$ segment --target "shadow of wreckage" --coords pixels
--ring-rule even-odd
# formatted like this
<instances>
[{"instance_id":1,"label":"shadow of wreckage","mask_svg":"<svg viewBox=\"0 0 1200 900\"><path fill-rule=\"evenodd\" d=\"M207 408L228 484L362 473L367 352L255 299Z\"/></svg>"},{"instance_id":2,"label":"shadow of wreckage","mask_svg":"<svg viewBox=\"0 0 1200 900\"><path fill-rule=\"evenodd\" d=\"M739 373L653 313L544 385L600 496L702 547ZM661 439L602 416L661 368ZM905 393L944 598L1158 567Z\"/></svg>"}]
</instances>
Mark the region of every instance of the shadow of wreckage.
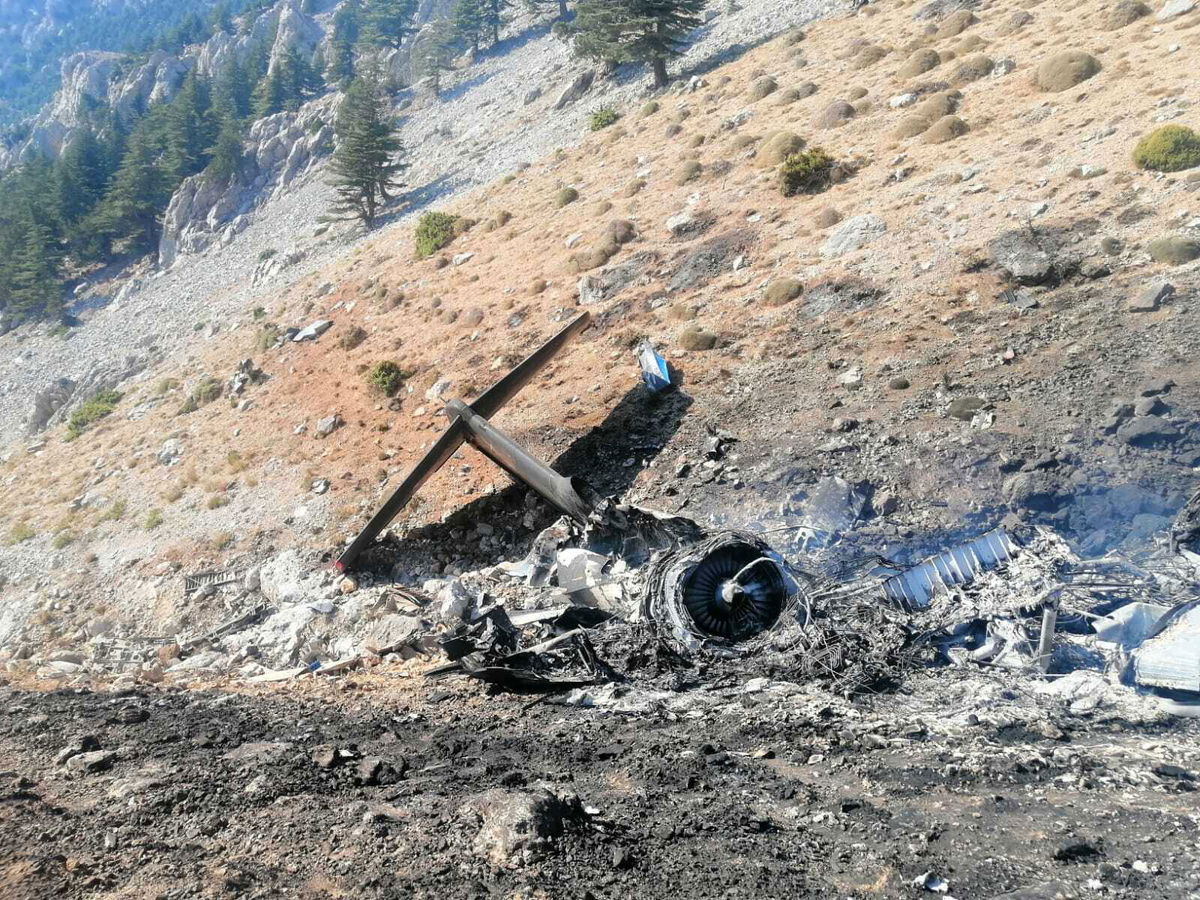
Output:
<instances>
[{"instance_id":1,"label":"shadow of wreckage","mask_svg":"<svg viewBox=\"0 0 1200 900\"><path fill-rule=\"evenodd\" d=\"M845 694L891 688L905 671L935 662L986 664L1048 672L1053 661L1055 631L1078 631L1096 612L1151 598L1169 608L1199 603L1194 577L1170 598L1146 570L1115 560L1079 560L1061 538L1049 531L993 529L907 567L877 557L844 567L834 576L800 572L754 534L728 531L708 534L693 521L620 504L617 500L678 430L693 401L679 390L660 392L640 383L626 394L601 425L576 440L547 467L487 421L569 342L590 324L584 312L474 402L447 404L448 429L334 566L344 572L356 566L390 576L404 547L438 546L461 538L463 525L520 514L529 488L565 515L535 536L525 561L498 567L538 588L559 588L547 607L513 610L479 597L473 613L439 642L451 663L427 673L434 677L456 671L513 691L563 690L616 681L622 676L604 661L593 640L629 659L654 657L677 667L702 654L710 666L755 657L758 668L814 680ZM465 443L470 443L515 477L513 486L474 501L444 521L415 530L400 541L374 541L421 485ZM1030 629L1023 620L1040 619L1040 628Z\"/></svg>"}]
</instances>

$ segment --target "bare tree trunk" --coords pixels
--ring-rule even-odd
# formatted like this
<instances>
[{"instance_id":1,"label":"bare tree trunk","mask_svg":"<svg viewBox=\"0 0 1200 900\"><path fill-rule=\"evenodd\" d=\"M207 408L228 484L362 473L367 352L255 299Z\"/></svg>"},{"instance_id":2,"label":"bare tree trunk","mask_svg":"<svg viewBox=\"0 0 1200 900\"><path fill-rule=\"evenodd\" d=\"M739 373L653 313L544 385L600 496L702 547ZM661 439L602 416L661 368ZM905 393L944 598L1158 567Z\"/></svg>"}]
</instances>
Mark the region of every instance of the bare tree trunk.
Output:
<instances>
[{"instance_id":1,"label":"bare tree trunk","mask_svg":"<svg viewBox=\"0 0 1200 900\"><path fill-rule=\"evenodd\" d=\"M651 62L654 78L655 86L659 88L666 87L669 82L666 64L666 60L661 57L655 57Z\"/></svg>"}]
</instances>

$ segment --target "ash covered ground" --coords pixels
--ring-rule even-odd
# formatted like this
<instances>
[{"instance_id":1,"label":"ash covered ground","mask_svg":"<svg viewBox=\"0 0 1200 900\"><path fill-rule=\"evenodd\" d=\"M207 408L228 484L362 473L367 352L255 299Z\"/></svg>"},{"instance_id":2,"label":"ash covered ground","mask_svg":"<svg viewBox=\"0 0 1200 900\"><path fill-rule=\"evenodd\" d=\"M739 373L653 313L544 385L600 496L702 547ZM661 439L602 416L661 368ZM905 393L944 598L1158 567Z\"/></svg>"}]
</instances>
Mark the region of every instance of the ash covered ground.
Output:
<instances>
[{"instance_id":1,"label":"ash covered ground","mask_svg":"<svg viewBox=\"0 0 1200 900\"><path fill-rule=\"evenodd\" d=\"M698 669L667 692L617 691L608 708L565 706L551 698L488 694L479 684L452 679L429 691L405 663L334 682L312 680L270 693L123 690L32 692L4 689L0 733L0 894L6 897L764 897L1192 897L1200 887L1200 835L1195 792L1200 736L1194 721L1172 719L1106 692L1074 699L1039 693L1019 674L946 670L913 678L901 692L846 702L817 690L759 680L712 684Z\"/></svg>"}]
</instances>

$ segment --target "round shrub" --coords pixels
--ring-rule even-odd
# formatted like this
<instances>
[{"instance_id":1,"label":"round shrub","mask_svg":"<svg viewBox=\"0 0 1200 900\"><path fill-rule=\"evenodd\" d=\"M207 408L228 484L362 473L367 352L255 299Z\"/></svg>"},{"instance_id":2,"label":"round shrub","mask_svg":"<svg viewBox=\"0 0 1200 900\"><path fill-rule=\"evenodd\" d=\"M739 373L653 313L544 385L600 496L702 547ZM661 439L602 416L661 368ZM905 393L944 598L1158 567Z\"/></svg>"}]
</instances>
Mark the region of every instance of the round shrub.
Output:
<instances>
[{"instance_id":1,"label":"round shrub","mask_svg":"<svg viewBox=\"0 0 1200 900\"><path fill-rule=\"evenodd\" d=\"M788 277L784 277L773 280L766 290L765 301L768 306L775 307L781 306L799 297L802 292L802 285L798 280Z\"/></svg>"},{"instance_id":2,"label":"round shrub","mask_svg":"<svg viewBox=\"0 0 1200 900\"><path fill-rule=\"evenodd\" d=\"M826 107L816 116L813 123L814 127L821 129L829 129L838 127L856 116L856 110L846 100L837 100Z\"/></svg>"},{"instance_id":3,"label":"round shrub","mask_svg":"<svg viewBox=\"0 0 1200 900\"><path fill-rule=\"evenodd\" d=\"M779 171L780 189L784 196L817 193L829 186L835 160L822 149L815 147L807 151L788 156L781 165Z\"/></svg>"},{"instance_id":4,"label":"round shrub","mask_svg":"<svg viewBox=\"0 0 1200 900\"><path fill-rule=\"evenodd\" d=\"M592 112L590 119L590 129L594 132L599 131L616 123L620 119L620 114L614 109L610 107L604 107Z\"/></svg>"},{"instance_id":5,"label":"round shrub","mask_svg":"<svg viewBox=\"0 0 1200 900\"><path fill-rule=\"evenodd\" d=\"M1102 27L1108 30L1118 30L1127 26L1151 13L1151 9L1139 0L1121 0L1110 8L1104 18Z\"/></svg>"},{"instance_id":6,"label":"round shrub","mask_svg":"<svg viewBox=\"0 0 1200 900\"><path fill-rule=\"evenodd\" d=\"M842 220L842 216L839 211L832 207L825 207L814 215L813 222L816 227L823 229L831 227Z\"/></svg>"},{"instance_id":7,"label":"round shrub","mask_svg":"<svg viewBox=\"0 0 1200 900\"><path fill-rule=\"evenodd\" d=\"M676 176L676 184L683 185L699 178L703 170L702 166L698 161L692 160L684 164Z\"/></svg>"},{"instance_id":8,"label":"round shrub","mask_svg":"<svg viewBox=\"0 0 1200 900\"><path fill-rule=\"evenodd\" d=\"M378 362L367 371L366 380L370 387L386 396L393 396L400 388L411 374L402 369L398 364L389 360L384 360Z\"/></svg>"},{"instance_id":9,"label":"round shrub","mask_svg":"<svg viewBox=\"0 0 1200 900\"><path fill-rule=\"evenodd\" d=\"M942 61L937 51L929 48L917 50L909 57L897 72L898 77L905 79L915 78L937 67Z\"/></svg>"},{"instance_id":10,"label":"round shrub","mask_svg":"<svg viewBox=\"0 0 1200 900\"><path fill-rule=\"evenodd\" d=\"M1013 35L1034 21L1034 17L1027 10L1017 10L1010 15L997 29L997 34L1001 36Z\"/></svg>"},{"instance_id":11,"label":"round shrub","mask_svg":"<svg viewBox=\"0 0 1200 900\"><path fill-rule=\"evenodd\" d=\"M1178 125L1165 125L1146 135L1138 142L1133 153L1133 160L1140 168L1163 172L1174 172L1200 166L1200 134L1189 128Z\"/></svg>"},{"instance_id":12,"label":"round shrub","mask_svg":"<svg viewBox=\"0 0 1200 900\"><path fill-rule=\"evenodd\" d=\"M860 50L853 58L852 67L859 70L865 69L877 63L888 55L888 51L885 49L876 45L867 45Z\"/></svg>"},{"instance_id":13,"label":"round shrub","mask_svg":"<svg viewBox=\"0 0 1200 900\"><path fill-rule=\"evenodd\" d=\"M652 115L658 112L660 108L660 104L656 101L649 101L641 107L640 114L644 117Z\"/></svg>"},{"instance_id":14,"label":"round shrub","mask_svg":"<svg viewBox=\"0 0 1200 900\"><path fill-rule=\"evenodd\" d=\"M756 153L755 160L759 165L772 167L780 164L789 156L800 151L804 147L805 141L798 135L789 131L780 131L769 134Z\"/></svg>"},{"instance_id":15,"label":"round shrub","mask_svg":"<svg viewBox=\"0 0 1200 900\"><path fill-rule=\"evenodd\" d=\"M947 16L938 27L934 36L936 40L940 40L957 36L977 22L978 20L970 10L960 9Z\"/></svg>"},{"instance_id":16,"label":"round shrub","mask_svg":"<svg viewBox=\"0 0 1200 900\"><path fill-rule=\"evenodd\" d=\"M969 128L966 122L954 115L947 115L936 121L925 133L923 141L928 144L938 144L952 140L967 133Z\"/></svg>"},{"instance_id":17,"label":"round shrub","mask_svg":"<svg viewBox=\"0 0 1200 900\"><path fill-rule=\"evenodd\" d=\"M961 61L954 71L950 80L952 84L963 85L980 79L988 75L993 71L995 64L991 58L983 54L974 54Z\"/></svg>"},{"instance_id":18,"label":"round shrub","mask_svg":"<svg viewBox=\"0 0 1200 900\"><path fill-rule=\"evenodd\" d=\"M717 342L717 336L696 326L689 326L679 336L678 341L681 348L690 351L705 351L713 349Z\"/></svg>"},{"instance_id":19,"label":"round shrub","mask_svg":"<svg viewBox=\"0 0 1200 900\"><path fill-rule=\"evenodd\" d=\"M773 93L778 89L778 85L774 78L764 75L754 81L750 89L750 98L752 102L758 101L768 96Z\"/></svg>"},{"instance_id":20,"label":"round shrub","mask_svg":"<svg viewBox=\"0 0 1200 900\"><path fill-rule=\"evenodd\" d=\"M635 196L645 187L646 183L644 179L636 178L629 182L622 191L622 196L628 198Z\"/></svg>"},{"instance_id":21,"label":"round shrub","mask_svg":"<svg viewBox=\"0 0 1200 900\"><path fill-rule=\"evenodd\" d=\"M1055 54L1042 61L1037 70L1036 83L1041 90L1048 92L1058 92L1067 90L1098 74L1101 70L1101 65L1093 56L1085 52L1071 50Z\"/></svg>"},{"instance_id":22,"label":"round shrub","mask_svg":"<svg viewBox=\"0 0 1200 900\"><path fill-rule=\"evenodd\" d=\"M555 204L556 208L562 208L578 200L579 196L578 191L572 187L564 187L558 191L555 197Z\"/></svg>"},{"instance_id":23,"label":"round shrub","mask_svg":"<svg viewBox=\"0 0 1200 900\"><path fill-rule=\"evenodd\" d=\"M423 214L420 218L414 234L416 254L420 259L428 258L451 242L455 236L459 217L445 213L433 211Z\"/></svg>"},{"instance_id":24,"label":"round shrub","mask_svg":"<svg viewBox=\"0 0 1200 900\"><path fill-rule=\"evenodd\" d=\"M637 228L633 223L627 220L617 219L607 225L604 232L604 242L620 245L628 243L637 237Z\"/></svg>"},{"instance_id":25,"label":"round shrub","mask_svg":"<svg viewBox=\"0 0 1200 900\"><path fill-rule=\"evenodd\" d=\"M1154 240L1147 246L1147 250L1152 259L1156 262L1172 265L1182 265L1200 258L1200 241L1180 235L1171 235Z\"/></svg>"}]
</instances>

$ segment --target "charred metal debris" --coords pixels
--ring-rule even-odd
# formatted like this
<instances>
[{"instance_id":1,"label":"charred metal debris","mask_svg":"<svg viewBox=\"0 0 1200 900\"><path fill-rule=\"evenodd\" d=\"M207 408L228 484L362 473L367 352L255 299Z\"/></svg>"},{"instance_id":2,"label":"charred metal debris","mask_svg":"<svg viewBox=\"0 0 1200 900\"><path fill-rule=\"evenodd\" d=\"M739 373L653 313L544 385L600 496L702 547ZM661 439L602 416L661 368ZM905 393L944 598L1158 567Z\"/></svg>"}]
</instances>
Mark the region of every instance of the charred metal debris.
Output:
<instances>
[{"instance_id":1,"label":"charred metal debris","mask_svg":"<svg viewBox=\"0 0 1200 900\"><path fill-rule=\"evenodd\" d=\"M595 498L585 484L556 473L488 421L589 323L584 312L474 402L447 404L448 429L336 562L338 571L348 571L426 480L467 441L565 515L537 537L526 559L462 576L442 591L437 606L444 628L435 639L447 662L428 673L433 678L458 673L513 691L562 691L646 676L679 679L702 667L708 677L749 672L816 682L845 695L888 688L915 669L928 666L986 666L1024 670L1039 676L1061 675L1079 668L1106 669L1125 682L1169 698L1200 701L1200 493L1188 504L1160 548L1142 558L1081 559L1062 538L1048 530L998 528L972 537L907 567L873 557L821 574L797 569L754 533L708 532L690 519ZM654 393L672 389L671 369L650 343L636 349L644 383ZM214 590L221 582L209 575L190 588Z\"/></svg>"}]
</instances>

